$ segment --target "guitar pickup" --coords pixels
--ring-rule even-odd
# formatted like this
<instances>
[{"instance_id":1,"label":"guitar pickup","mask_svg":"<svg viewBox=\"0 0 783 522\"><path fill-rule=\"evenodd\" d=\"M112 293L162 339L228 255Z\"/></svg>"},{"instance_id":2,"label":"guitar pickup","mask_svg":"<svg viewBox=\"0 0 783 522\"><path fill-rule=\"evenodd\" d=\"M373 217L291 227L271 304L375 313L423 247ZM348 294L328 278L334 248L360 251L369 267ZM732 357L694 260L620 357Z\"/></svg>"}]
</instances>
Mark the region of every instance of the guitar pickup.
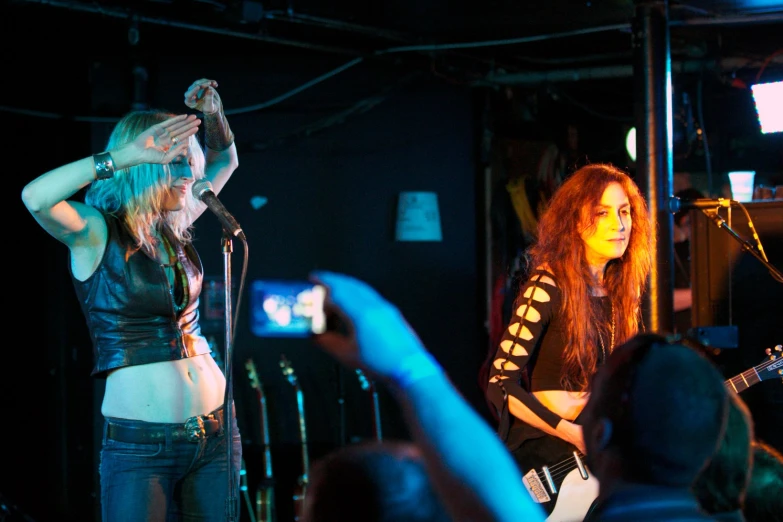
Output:
<instances>
[{"instance_id":1,"label":"guitar pickup","mask_svg":"<svg viewBox=\"0 0 783 522\"><path fill-rule=\"evenodd\" d=\"M583 480L588 480L589 476L583 463L577 451L574 451L573 453L576 464L580 474Z\"/></svg>"},{"instance_id":2,"label":"guitar pickup","mask_svg":"<svg viewBox=\"0 0 783 522\"><path fill-rule=\"evenodd\" d=\"M551 475L548 466L543 466L542 469L548 485L549 485L549 489L553 494L557 494L558 492Z\"/></svg>"}]
</instances>

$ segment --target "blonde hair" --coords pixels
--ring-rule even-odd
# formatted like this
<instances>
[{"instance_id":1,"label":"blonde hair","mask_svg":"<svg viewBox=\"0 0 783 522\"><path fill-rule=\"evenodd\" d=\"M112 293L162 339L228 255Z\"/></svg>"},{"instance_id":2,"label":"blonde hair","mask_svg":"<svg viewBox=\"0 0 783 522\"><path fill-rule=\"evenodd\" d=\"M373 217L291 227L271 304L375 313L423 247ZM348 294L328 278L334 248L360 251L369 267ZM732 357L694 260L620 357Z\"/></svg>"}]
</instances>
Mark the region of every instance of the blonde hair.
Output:
<instances>
[{"instance_id":1,"label":"blonde hair","mask_svg":"<svg viewBox=\"0 0 783 522\"><path fill-rule=\"evenodd\" d=\"M165 211L163 204L172 180L169 165L146 163L115 171L114 177L93 182L85 193L85 203L121 219L134 237L139 248L152 252L157 244L155 232L165 226L177 240L186 243L192 241L191 228L201 204L191 193L187 193L185 207L178 211ZM106 150L111 150L132 141L148 128L175 115L161 110L131 111L116 124L109 138ZM189 138L189 149L193 162L191 169L195 180L205 177L205 155L195 135Z\"/></svg>"}]
</instances>

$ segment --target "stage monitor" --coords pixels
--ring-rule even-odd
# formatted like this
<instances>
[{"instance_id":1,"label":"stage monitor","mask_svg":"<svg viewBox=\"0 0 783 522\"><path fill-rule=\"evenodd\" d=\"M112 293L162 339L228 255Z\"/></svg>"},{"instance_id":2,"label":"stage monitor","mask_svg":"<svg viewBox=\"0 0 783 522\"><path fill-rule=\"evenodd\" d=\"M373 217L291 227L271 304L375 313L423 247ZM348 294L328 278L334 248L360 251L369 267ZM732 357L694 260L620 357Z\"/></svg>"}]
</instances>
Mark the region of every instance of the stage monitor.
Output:
<instances>
[{"instance_id":1,"label":"stage monitor","mask_svg":"<svg viewBox=\"0 0 783 522\"><path fill-rule=\"evenodd\" d=\"M751 254L745 251L740 243L700 210L691 210L691 275L693 298L691 321L692 327L733 326L738 328L739 348L750 349L754 346L758 349L783 342L783 283L776 281L764 265ZM743 202L770 263L783 273L783 200ZM741 208L732 207L730 228L742 238L757 246L745 215ZM722 208L719 213L728 223L728 209Z\"/></svg>"}]
</instances>

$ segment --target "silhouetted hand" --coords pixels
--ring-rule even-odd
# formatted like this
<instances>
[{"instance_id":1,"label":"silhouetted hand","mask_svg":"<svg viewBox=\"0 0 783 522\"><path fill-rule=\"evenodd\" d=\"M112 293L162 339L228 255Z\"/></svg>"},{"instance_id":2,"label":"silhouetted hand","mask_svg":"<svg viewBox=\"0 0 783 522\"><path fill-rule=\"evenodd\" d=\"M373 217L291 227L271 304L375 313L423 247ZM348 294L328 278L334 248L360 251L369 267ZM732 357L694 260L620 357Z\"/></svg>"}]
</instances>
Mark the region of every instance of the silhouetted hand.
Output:
<instances>
[{"instance_id":1,"label":"silhouetted hand","mask_svg":"<svg viewBox=\"0 0 783 522\"><path fill-rule=\"evenodd\" d=\"M325 271L316 271L311 274L313 280L325 286L327 291L324 308L327 314L335 314L345 327L344 331L330 331L314 335L314 341L328 353L350 368L360 367L380 378L395 380L405 368L401 368L401 363L413 356L427 353L419 338L396 307L387 301L376 291L365 283L349 276Z\"/></svg>"}]
</instances>

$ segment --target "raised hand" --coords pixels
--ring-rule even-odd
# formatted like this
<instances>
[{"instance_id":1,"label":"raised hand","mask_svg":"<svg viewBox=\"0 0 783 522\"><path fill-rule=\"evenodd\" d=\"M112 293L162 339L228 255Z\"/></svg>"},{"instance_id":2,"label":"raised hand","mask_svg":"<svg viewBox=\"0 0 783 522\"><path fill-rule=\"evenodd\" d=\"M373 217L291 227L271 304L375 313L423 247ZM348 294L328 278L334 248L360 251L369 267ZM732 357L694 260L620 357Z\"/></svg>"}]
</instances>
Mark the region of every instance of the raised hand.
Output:
<instances>
[{"instance_id":1,"label":"raised hand","mask_svg":"<svg viewBox=\"0 0 783 522\"><path fill-rule=\"evenodd\" d=\"M184 95L185 105L192 109L197 110L205 114L213 114L220 110L221 104L221 100L217 90L218 84L216 81L207 79L199 79L189 86Z\"/></svg>"},{"instance_id":2,"label":"raised hand","mask_svg":"<svg viewBox=\"0 0 783 522\"><path fill-rule=\"evenodd\" d=\"M345 275L322 271L312 273L313 279L326 287L327 293L324 308L328 314L336 314L345 326L347 331L328 331L322 334L314 335L314 341L328 353L348 367L361 367L380 377L387 378L397 375L400 369L400 362L406 358L426 351L419 339L397 308L382 297L372 288L363 282Z\"/></svg>"},{"instance_id":3,"label":"raised hand","mask_svg":"<svg viewBox=\"0 0 783 522\"><path fill-rule=\"evenodd\" d=\"M129 144L133 151L137 163L149 163L166 164L185 152L189 143L188 138L198 132L198 128L201 122L195 115L178 115L165 120L148 128Z\"/></svg>"}]
</instances>

